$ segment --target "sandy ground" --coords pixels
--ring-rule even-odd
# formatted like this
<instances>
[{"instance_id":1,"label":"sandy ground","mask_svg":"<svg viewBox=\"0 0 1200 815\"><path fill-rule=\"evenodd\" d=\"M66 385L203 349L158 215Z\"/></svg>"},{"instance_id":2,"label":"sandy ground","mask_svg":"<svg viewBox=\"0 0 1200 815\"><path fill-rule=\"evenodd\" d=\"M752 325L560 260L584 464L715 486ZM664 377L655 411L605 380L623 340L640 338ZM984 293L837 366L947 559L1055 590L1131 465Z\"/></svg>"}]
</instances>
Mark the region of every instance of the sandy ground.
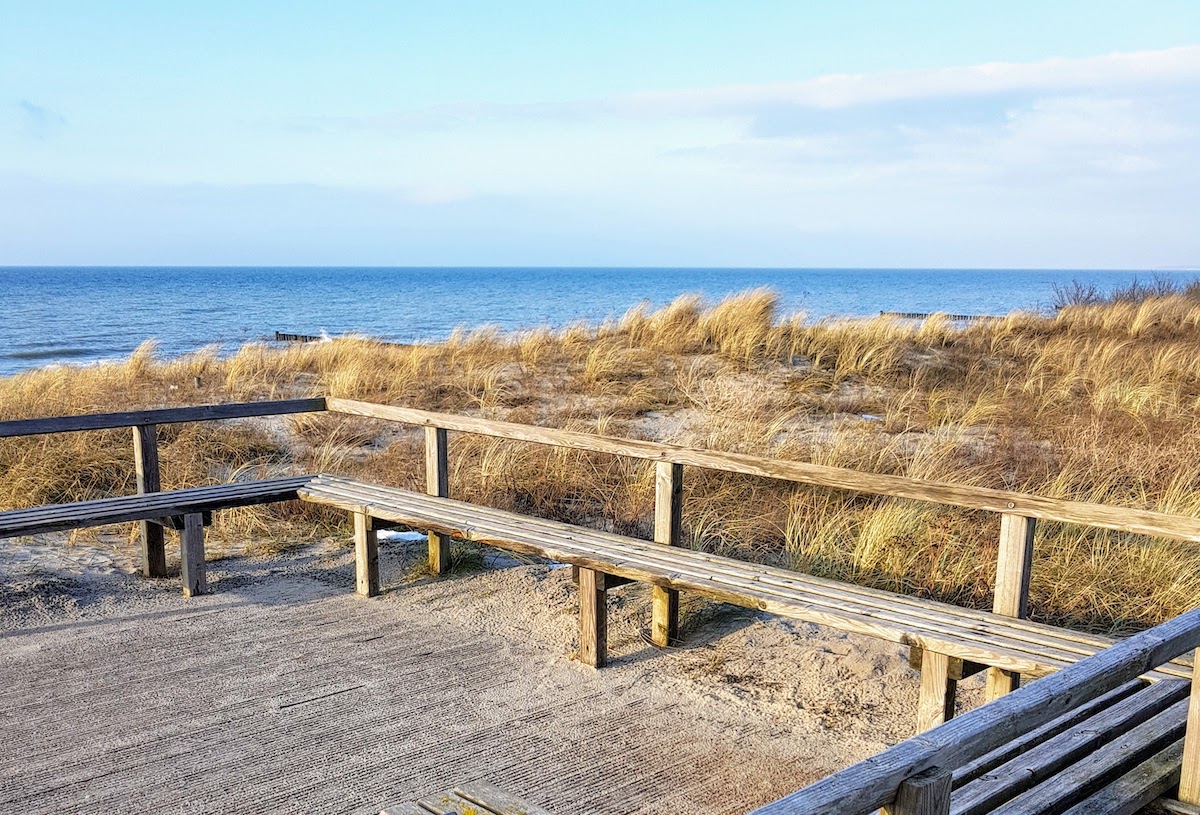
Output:
<instances>
[{"instance_id":1,"label":"sandy ground","mask_svg":"<svg viewBox=\"0 0 1200 815\"><path fill-rule=\"evenodd\" d=\"M634 584L610 592L610 667L598 672L573 661L578 611L569 569L466 548L453 575L439 580L418 575L424 545L395 539L382 546L383 596L370 601L354 596L352 557L344 542L311 543L268 557L234 554L209 563L212 595L185 601L175 580L137 577L133 551L119 538L67 544L51 537L0 542L0 731L0 812L370 812L466 781L486 780L557 813L744 813L912 734L918 682L902 647L685 596L682 626L687 645L662 651L648 645L649 591Z\"/></svg>"}]
</instances>

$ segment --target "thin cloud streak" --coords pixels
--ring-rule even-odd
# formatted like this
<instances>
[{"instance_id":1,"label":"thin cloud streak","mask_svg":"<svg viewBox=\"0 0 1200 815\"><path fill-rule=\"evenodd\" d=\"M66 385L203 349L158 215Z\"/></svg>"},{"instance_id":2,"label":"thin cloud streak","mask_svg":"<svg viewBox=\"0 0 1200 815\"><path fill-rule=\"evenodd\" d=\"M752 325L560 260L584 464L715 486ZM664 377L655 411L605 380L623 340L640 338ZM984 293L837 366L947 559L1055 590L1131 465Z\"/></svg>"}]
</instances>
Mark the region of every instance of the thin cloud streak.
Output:
<instances>
[{"instance_id":1,"label":"thin cloud streak","mask_svg":"<svg viewBox=\"0 0 1200 815\"><path fill-rule=\"evenodd\" d=\"M48 139L68 124L66 118L55 111L26 99L21 99L16 104L16 108L21 112L26 133L37 139L42 140Z\"/></svg>"},{"instance_id":2,"label":"thin cloud streak","mask_svg":"<svg viewBox=\"0 0 1200 815\"><path fill-rule=\"evenodd\" d=\"M442 131L493 123L536 122L582 122L612 118L642 120L693 118L754 118L775 115L782 109L834 112L875 106L920 103L958 102L964 99L1040 95L1063 95L1093 92L1151 91L1200 85L1200 46L1184 46L1160 50L1117 53L1084 58L1054 58L1027 63L997 62L959 67L882 72L873 74L831 74L803 81L665 91L648 91L614 97L557 102L501 103L465 102L368 116L308 117L293 120L288 126L298 130L323 130Z\"/></svg>"}]
</instances>

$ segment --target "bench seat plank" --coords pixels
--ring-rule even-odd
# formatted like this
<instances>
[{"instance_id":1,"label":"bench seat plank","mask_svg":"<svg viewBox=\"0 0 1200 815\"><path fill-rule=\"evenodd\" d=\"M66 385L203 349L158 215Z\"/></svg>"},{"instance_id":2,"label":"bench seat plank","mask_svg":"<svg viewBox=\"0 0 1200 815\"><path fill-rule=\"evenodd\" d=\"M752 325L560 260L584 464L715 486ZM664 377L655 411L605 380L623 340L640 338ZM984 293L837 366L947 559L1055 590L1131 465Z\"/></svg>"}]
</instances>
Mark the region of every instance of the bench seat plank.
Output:
<instances>
[{"instance_id":1,"label":"bench seat plank","mask_svg":"<svg viewBox=\"0 0 1200 815\"><path fill-rule=\"evenodd\" d=\"M296 499L300 489L315 476L300 475L127 496L122 496L34 508L0 511L0 538L10 537L132 521L149 520L208 512L213 510Z\"/></svg>"},{"instance_id":2,"label":"bench seat plank","mask_svg":"<svg viewBox=\"0 0 1200 815\"><path fill-rule=\"evenodd\" d=\"M461 785L447 791L423 798L417 801L386 808L379 815L551 815L547 811L517 798L486 782L481 781Z\"/></svg>"},{"instance_id":3,"label":"bench seat plank","mask_svg":"<svg viewBox=\"0 0 1200 815\"><path fill-rule=\"evenodd\" d=\"M731 603L869 635L1031 675L1048 674L1113 644L1111 640L1026 621L866 588L675 547L671 549L649 542L389 487L322 474L299 490L301 498L419 528L567 563L671 589L683 589ZM1186 666L1175 669L1175 673L1191 675Z\"/></svg>"},{"instance_id":4,"label":"bench seat plank","mask_svg":"<svg viewBox=\"0 0 1200 815\"><path fill-rule=\"evenodd\" d=\"M1147 684L1144 679L1136 679L1093 699L1087 701L1057 718L1035 729L1016 737L980 758L954 769L953 787L959 788L1039 744L1075 726L1080 722L1090 718L1098 712L1146 688Z\"/></svg>"},{"instance_id":5,"label":"bench seat plank","mask_svg":"<svg viewBox=\"0 0 1200 815\"><path fill-rule=\"evenodd\" d=\"M1139 812L1157 798L1178 785L1185 742L1180 739L1073 807L1067 810L1063 815L1132 815Z\"/></svg>"},{"instance_id":6,"label":"bench seat plank","mask_svg":"<svg viewBox=\"0 0 1200 815\"><path fill-rule=\"evenodd\" d=\"M1188 701L1185 699L1087 755L1040 784L992 811L998 815L1048 815L1083 801L1106 786L1150 759L1182 738L1186 721Z\"/></svg>"},{"instance_id":7,"label":"bench seat plank","mask_svg":"<svg viewBox=\"0 0 1200 815\"><path fill-rule=\"evenodd\" d=\"M951 815L982 815L993 811L1000 805L1041 784L1072 765L1117 739L1124 739L1127 733L1186 699L1191 683L1172 679L1150 685L1143 690L1112 705L1063 732L1035 745L1030 745L1018 755L956 791L951 805Z\"/></svg>"}]
</instances>

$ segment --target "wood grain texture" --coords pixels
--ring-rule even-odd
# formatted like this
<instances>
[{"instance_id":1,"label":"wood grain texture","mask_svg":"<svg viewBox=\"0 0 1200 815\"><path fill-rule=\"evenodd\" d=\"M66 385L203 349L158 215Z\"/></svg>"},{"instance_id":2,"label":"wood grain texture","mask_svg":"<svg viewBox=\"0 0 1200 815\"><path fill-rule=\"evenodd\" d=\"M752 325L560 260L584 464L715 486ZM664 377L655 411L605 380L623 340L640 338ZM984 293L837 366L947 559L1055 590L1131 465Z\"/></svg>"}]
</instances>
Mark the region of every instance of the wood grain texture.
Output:
<instances>
[{"instance_id":1,"label":"wood grain texture","mask_svg":"<svg viewBox=\"0 0 1200 815\"><path fill-rule=\"evenodd\" d=\"M1200 806L1185 803L1165 796L1156 803L1161 809L1174 815L1200 815ZM1181 753L1180 757L1182 760L1182 744L1180 747Z\"/></svg>"},{"instance_id":2,"label":"wood grain texture","mask_svg":"<svg viewBox=\"0 0 1200 815\"><path fill-rule=\"evenodd\" d=\"M448 433L444 428L425 427L425 438L426 489L428 494L441 497L449 497ZM451 545L450 536L437 532L430 532L428 536L428 562L431 573L439 575L447 573L451 567Z\"/></svg>"},{"instance_id":3,"label":"wood grain texture","mask_svg":"<svg viewBox=\"0 0 1200 815\"><path fill-rule=\"evenodd\" d=\"M314 476L301 475L192 488L139 495L126 496L0 512L0 538L77 528L168 517L225 508L296 499L298 488L308 483Z\"/></svg>"},{"instance_id":4,"label":"wood grain texture","mask_svg":"<svg viewBox=\"0 0 1200 815\"><path fill-rule=\"evenodd\" d=\"M547 811L520 799L486 782L478 781L461 785L437 794L426 796L414 802L387 807L379 815L551 815Z\"/></svg>"},{"instance_id":5,"label":"wood grain texture","mask_svg":"<svg viewBox=\"0 0 1200 815\"><path fill-rule=\"evenodd\" d=\"M679 546L682 542L682 511L683 465L659 460L656 464L655 494L654 541L669 546ZM679 596L677 590L656 586L651 588L651 641L655 646L664 647L679 641Z\"/></svg>"},{"instance_id":6,"label":"wood grain texture","mask_svg":"<svg viewBox=\"0 0 1200 815\"><path fill-rule=\"evenodd\" d=\"M779 569L652 543L551 521L333 476L319 476L299 491L301 498L353 511L366 506L372 515L420 529L436 529L456 537L602 571L646 583L690 591L720 600L932 650L978 663L998 665L1036 675L1049 673L1112 644L1112 640L955 606L845 584ZM1171 668L1174 672L1190 676L1190 667Z\"/></svg>"},{"instance_id":7,"label":"wood grain texture","mask_svg":"<svg viewBox=\"0 0 1200 815\"><path fill-rule=\"evenodd\" d=\"M203 523L201 515L197 513L190 513L185 516L184 529L180 532L181 554L181 577L184 596L190 597L207 593L207 583Z\"/></svg>"},{"instance_id":8,"label":"wood grain texture","mask_svg":"<svg viewBox=\"0 0 1200 815\"><path fill-rule=\"evenodd\" d=\"M742 454L699 450L656 442L632 440L342 399L326 399L327 410L429 427L436 427L529 442L688 465L849 490L1125 531L1140 534L1200 542L1200 518L1136 509L1054 499L1023 493L863 472L804 462L769 459Z\"/></svg>"},{"instance_id":9,"label":"wood grain texture","mask_svg":"<svg viewBox=\"0 0 1200 815\"><path fill-rule=\"evenodd\" d=\"M1181 739L1186 719L1187 700L1182 700L1170 708L1082 757L1041 784L1007 802L1002 811L1008 815L1047 815L1063 811L1064 807L1077 804Z\"/></svg>"},{"instance_id":10,"label":"wood grain texture","mask_svg":"<svg viewBox=\"0 0 1200 815\"><path fill-rule=\"evenodd\" d=\"M938 768L923 772L901 784L894 801L882 809L883 815L948 815L951 797L951 774L946 770Z\"/></svg>"},{"instance_id":11,"label":"wood grain texture","mask_svg":"<svg viewBox=\"0 0 1200 815\"><path fill-rule=\"evenodd\" d=\"M655 646L664 647L679 643L679 593L677 589L666 588L655 585L651 586L651 641Z\"/></svg>"},{"instance_id":12,"label":"wood grain texture","mask_svg":"<svg viewBox=\"0 0 1200 815\"><path fill-rule=\"evenodd\" d=\"M607 588L605 582L605 573L589 568L580 568L579 575L580 627L579 650L579 658L582 663L598 669L607 665Z\"/></svg>"},{"instance_id":13,"label":"wood grain texture","mask_svg":"<svg viewBox=\"0 0 1200 815\"><path fill-rule=\"evenodd\" d=\"M983 664L965 661L961 657L949 657L948 677L955 680L961 680L986 670L988 666ZM913 647L909 649L908 660L910 668L918 672L922 669L923 649Z\"/></svg>"},{"instance_id":14,"label":"wood grain texture","mask_svg":"<svg viewBox=\"0 0 1200 815\"><path fill-rule=\"evenodd\" d=\"M1020 618L1029 617L1029 589L1033 558L1033 551L1036 523L1035 519L1009 513L1001 515L1001 523L994 592L993 613ZM1019 686L1020 674L994 667L988 669L986 677L986 698L992 700L1013 691Z\"/></svg>"},{"instance_id":15,"label":"wood grain texture","mask_svg":"<svg viewBox=\"0 0 1200 815\"><path fill-rule=\"evenodd\" d=\"M352 512L354 527L356 577L356 592L365 597L374 597L380 593L378 537L371 516L365 511Z\"/></svg>"},{"instance_id":16,"label":"wood grain texture","mask_svg":"<svg viewBox=\"0 0 1200 815\"><path fill-rule=\"evenodd\" d=\"M1018 736L979 758L954 768L955 789L969 783L1038 745L1074 727L1079 723L1146 688L1150 684L1141 678L1124 684L1113 690L1087 701L1057 718Z\"/></svg>"},{"instance_id":17,"label":"wood grain texture","mask_svg":"<svg viewBox=\"0 0 1200 815\"><path fill-rule=\"evenodd\" d=\"M139 425L132 428L133 451L138 495L159 492L161 488L156 425ZM162 525L149 520L142 520L140 524L140 536L142 551L142 572L148 578L166 577L166 563L165 546Z\"/></svg>"},{"instance_id":18,"label":"wood grain texture","mask_svg":"<svg viewBox=\"0 0 1200 815\"><path fill-rule=\"evenodd\" d=\"M0 438L43 434L129 427L140 425L179 423L324 411L326 400L321 398L221 404L176 408L171 408L126 412L0 421Z\"/></svg>"},{"instance_id":19,"label":"wood grain texture","mask_svg":"<svg viewBox=\"0 0 1200 815\"><path fill-rule=\"evenodd\" d=\"M1190 695L1185 742L1185 748L1183 754L1178 799L1184 803L1200 807L1200 683L1193 677ZM1200 659L1200 650L1196 651L1195 657Z\"/></svg>"},{"instance_id":20,"label":"wood grain texture","mask_svg":"<svg viewBox=\"0 0 1200 815\"><path fill-rule=\"evenodd\" d=\"M972 761L1005 743L1134 678L1166 660L1200 644L1200 608L1138 634L1095 655L956 718L931 731L898 744L881 753L755 811L754 815L863 815L892 802L902 782L934 766L953 767Z\"/></svg>"},{"instance_id":21,"label":"wood grain texture","mask_svg":"<svg viewBox=\"0 0 1200 815\"><path fill-rule=\"evenodd\" d=\"M949 674L951 657L926 649L922 653L919 697L917 716L917 731L922 732L933 728L954 717L957 683Z\"/></svg>"},{"instance_id":22,"label":"wood grain texture","mask_svg":"<svg viewBox=\"0 0 1200 815\"><path fill-rule=\"evenodd\" d=\"M956 792L952 811L953 815L981 815L992 812L1007 802L1044 782L1051 782L1056 775L1110 742L1123 738L1136 727L1168 710L1187 696L1187 683L1180 680L1170 680L1146 687L1063 731L1037 744L1026 743L1024 749L1006 762L991 769L984 776L962 786Z\"/></svg>"},{"instance_id":23,"label":"wood grain texture","mask_svg":"<svg viewBox=\"0 0 1200 815\"><path fill-rule=\"evenodd\" d=\"M1177 741L1094 793L1078 804L1065 811L1062 815L1133 815L1139 812L1162 794L1166 793L1178 782L1180 761L1183 750L1183 742ZM1168 811L1172 811L1168 806L1162 806ZM1189 815L1200 815L1194 812Z\"/></svg>"}]
</instances>

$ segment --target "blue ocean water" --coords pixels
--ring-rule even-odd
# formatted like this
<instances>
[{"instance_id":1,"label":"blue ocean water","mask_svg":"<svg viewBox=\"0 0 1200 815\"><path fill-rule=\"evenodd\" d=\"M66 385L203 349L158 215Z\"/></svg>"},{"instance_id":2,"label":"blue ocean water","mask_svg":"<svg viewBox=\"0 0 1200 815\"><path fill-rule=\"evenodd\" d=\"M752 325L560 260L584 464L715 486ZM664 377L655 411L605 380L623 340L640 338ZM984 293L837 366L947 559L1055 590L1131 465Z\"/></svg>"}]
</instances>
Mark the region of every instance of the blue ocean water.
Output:
<instances>
[{"instance_id":1,"label":"blue ocean water","mask_svg":"<svg viewBox=\"0 0 1200 815\"><path fill-rule=\"evenodd\" d=\"M1154 276L1151 271L1026 270L583 268L167 268L3 267L0 276L0 376L47 364L84 363L125 357L147 338L158 341L160 356L175 356L217 343L227 352L247 342L269 339L276 332L335 335L356 332L402 342L443 339L457 326L493 325L514 329L617 317L642 300L659 307L683 293L698 292L711 301L752 287L767 286L779 293L783 312L805 312L811 319L832 315L868 315L883 311L1001 314L1017 309L1048 309L1056 286L1078 281L1104 290Z\"/></svg>"}]
</instances>

